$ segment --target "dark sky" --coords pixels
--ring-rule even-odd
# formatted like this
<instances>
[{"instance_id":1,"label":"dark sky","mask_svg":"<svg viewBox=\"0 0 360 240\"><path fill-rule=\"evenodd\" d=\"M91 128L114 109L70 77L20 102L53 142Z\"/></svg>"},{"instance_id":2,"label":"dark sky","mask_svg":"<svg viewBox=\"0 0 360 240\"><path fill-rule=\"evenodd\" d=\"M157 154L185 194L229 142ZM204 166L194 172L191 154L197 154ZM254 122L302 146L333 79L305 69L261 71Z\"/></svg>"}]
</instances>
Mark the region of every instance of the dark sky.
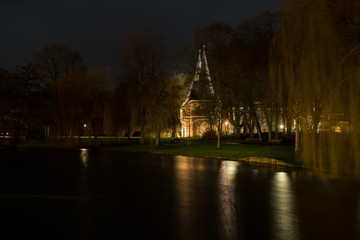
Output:
<instances>
[{"instance_id":1,"label":"dark sky","mask_svg":"<svg viewBox=\"0 0 360 240\"><path fill-rule=\"evenodd\" d=\"M142 28L158 31L165 39L170 51L177 50L183 43L192 43L194 30L204 25L217 21L225 22L234 26L244 19L258 14L263 11L276 11L280 9L280 0L186 0L179 1L165 0L63 0L0 0L0 7L0 68L12 68L16 66L25 65L33 60L33 53L40 50L42 46L49 45L56 42L69 47L80 52L88 66L93 68L113 65L115 57L121 43L132 31Z\"/></svg>"}]
</instances>

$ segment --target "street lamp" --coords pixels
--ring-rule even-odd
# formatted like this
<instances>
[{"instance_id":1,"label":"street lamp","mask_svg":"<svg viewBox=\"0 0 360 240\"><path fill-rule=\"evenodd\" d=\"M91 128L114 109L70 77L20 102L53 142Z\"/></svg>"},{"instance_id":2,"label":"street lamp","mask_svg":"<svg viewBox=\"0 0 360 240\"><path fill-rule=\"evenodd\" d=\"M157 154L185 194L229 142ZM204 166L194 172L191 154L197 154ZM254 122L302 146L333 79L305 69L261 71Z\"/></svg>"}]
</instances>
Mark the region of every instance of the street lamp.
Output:
<instances>
[{"instance_id":1,"label":"street lamp","mask_svg":"<svg viewBox=\"0 0 360 240\"><path fill-rule=\"evenodd\" d=\"M225 132L227 136L228 130L228 126L229 122L227 121L225 121Z\"/></svg>"},{"instance_id":2,"label":"street lamp","mask_svg":"<svg viewBox=\"0 0 360 240\"><path fill-rule=\"evenodd\" d=\"M280 126L281 132L284 132L284 125L280 125L279 128Z\"/></svg>"}]
</instances>

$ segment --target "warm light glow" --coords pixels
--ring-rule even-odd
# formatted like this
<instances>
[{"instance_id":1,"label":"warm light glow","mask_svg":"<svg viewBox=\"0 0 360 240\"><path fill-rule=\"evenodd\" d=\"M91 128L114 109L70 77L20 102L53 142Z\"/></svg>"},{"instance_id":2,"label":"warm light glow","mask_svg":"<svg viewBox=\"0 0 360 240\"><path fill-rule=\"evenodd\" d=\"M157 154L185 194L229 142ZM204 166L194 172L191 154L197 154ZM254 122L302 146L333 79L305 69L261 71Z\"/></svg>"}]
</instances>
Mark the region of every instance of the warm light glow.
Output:
<instances>
[{"instance_id":1,"label":"warm light glow","mask_svg":"<svg viewBox=\"0 0 360 240\"><path fill-rule=\"evenodd\" d=\"M233 180L234 182L238 169L238 165L239 167L240 163L236 161L222 161L220 169L221 173L221 184L229 186L233 184Z\"/></svg>"},{"instance_id":2,"label":"warm light glow","mask_svg":"<svg viewBox=\"0 0 360 240\"><path fill-rule=\"evenodd\" d=\"M339 126L335 126L334 128L334 132L339 133L341 133L341 127Z\"/></svg>"},{"instance_id":3,"label":"warm light glow","mask_svg":"<svg viewBox=\"0 0 360 240\"><path fill-rule=\"evenodd\" d=\"M295 233L299 232L298 227L298 223L296 217L296 200L294 196L293 186L289 174L286 172L276 172L273 177L272 181L271 198L271 204L274 209L273 215L275 224L274 227L277 229L276 234L276 239L296 239Z\"/></svg>"},{"instance_id":4,"label":"warm light glow","mask_svg":"<svg viewBox=\"0 0 360 240\"><path fill-rule=\"evenodd\" d=\"M284 127L284 125L280 125L280 129L283 129Z\"/></svg>"},{"instance_id":5,"label":"warm light glow","mask_svg":"<svg viewBox=\"0 0 360 240\"><path fill-rule=\"evenodd\" d=\"M81 148L80 150L81 152L80 157L83 165L86 169L88 166L88 149L84 148Z\"/></svg>"},{"instance_id":6,"label":"warm light glow","mask_svg":"<svg viewBox=\"0 0 360 240\"><path fill-rule=\"evenodd\" d=\"M238 173L239 167L241 163L236 161L222 161L219 171L218 179L219 181L218 186L219 190L218 197L220 205L218 206L219 212L219 217L220 221L219 223L222 228L225 229L227 234L226 237L232 236L231 240L232 239L239 239L237 237L237 217L236 211L232 205L238 201L235 190L237 185L236 176Z\"/></svg>"},{"instance_id":7,"label":"warm light glow","mask_svg":"<svg viewBox=\"0 0 360 240\"><path fill-rule=\"evenodd\" d=\"M83 127L86 128L87 126L86 122L84 125L83 123Z\"/></svg>"},{"instance_id":8,"label":"warm light glow","mask_svg":"<svg viewBox=\"0 0 360 240\"><path fill-rule=\"evenodd\" d=\"M226 120L225 125L228 125L229 122L227 121Z\"/></svg>"}]
</instances>

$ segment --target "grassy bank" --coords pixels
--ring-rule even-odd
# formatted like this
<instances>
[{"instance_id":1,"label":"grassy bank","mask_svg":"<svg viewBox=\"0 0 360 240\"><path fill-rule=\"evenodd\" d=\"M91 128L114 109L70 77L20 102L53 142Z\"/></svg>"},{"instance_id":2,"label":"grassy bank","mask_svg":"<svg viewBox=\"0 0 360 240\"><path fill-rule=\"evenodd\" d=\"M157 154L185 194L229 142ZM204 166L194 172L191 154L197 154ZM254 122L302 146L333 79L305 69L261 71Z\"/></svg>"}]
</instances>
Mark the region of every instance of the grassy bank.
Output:
<instances>
[{"instance_id":1,"label":"grassy bank","mask_svg":"<svg viewBox=\"0 0 360 240\"><path fill-rule=\"evenodd\" d=\"M192 141L191 145L187 145L186 141L184 142L176 143L168 141L163 142L160 147L154 147L150 145L141 146L138 142L125 143L119 146L110 148L113 150L126 151L138 151L156 153L182 155L191 156L212 158L231 159L236 160L242 158L254 157L269 158L273 158L291 164L300 165L295 160L295 156L294 147L291 145L277 145L255 144L248 144L234 140L223 140L220 149L216 149L216 141L208 141L198 140L196 141Z\"/></svg>"},{"instance_id":2,"label":"grassy bank","mask_svg":"<svg viewBox=\"0 0 360 240\"><path fill-rule=\"evenodd\" d=\"M222 140L220 149L216 149L217 140L211 140L193 139L190 146L186 142L186 140L182 142L177 142L173 139L167 138L162 139L161 146L159 147L155 147L151 145L140 145L139 139L135 138L129 140L125 138L99 138L96 140L92 138L75 138L71 139L63 139L60 141L48 139L35 140L29 141L22 145L22 147L58 148L98 147L102 148L106 148L110 150L123 151L137 151L155 153L192 156L211 158L230 159L234 160L251 157L270 158L276 159L291 164L300 165L295 160L294 145L280 144L250 144L244 141L236 140Z\"/></svg>"}]
</instances>

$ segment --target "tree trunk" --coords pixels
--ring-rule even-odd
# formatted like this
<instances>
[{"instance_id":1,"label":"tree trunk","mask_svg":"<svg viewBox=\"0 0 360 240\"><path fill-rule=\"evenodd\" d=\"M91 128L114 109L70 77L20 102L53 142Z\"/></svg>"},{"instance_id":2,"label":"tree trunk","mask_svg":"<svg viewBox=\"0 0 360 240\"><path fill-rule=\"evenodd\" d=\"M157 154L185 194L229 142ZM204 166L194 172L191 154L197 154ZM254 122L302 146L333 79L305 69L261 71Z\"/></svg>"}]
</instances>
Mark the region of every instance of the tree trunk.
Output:
<instances>
[{"instance_id":1,"label":"tree trunk","mask_svg":"<svg viewBox=\"0 0 360 240\"><path fill-rule=\"evenodd\" d=\"M261 128L259 123L257 120L255 127L256 125L257 133L258 131L259 142L262 143L263 142L263 138Z\"/></svg>"},{"instance_id":2,"label":"tree trunk","mask_svg":"<svg viewBox=\"0 0 360 240\"><path fill-rule=\"evenodd\" d=\"M93 131L94 139L93 143L96 145L98 144L98 123L97 119L94 119L93 122L92 126L93 128L92 127Z\"/></svg>"},{"instance_id":3,"label":"tree trunk","mask_svg":"<svg viewBox=\"0 0 360 240\"><path fill-rule=\"evenodd\" d=\"M132 134L130 126L127 127L128 136L128 140L131 140L131 136Z\"/></svg>"},{"instance_id":4,"label":"tree trunk","mask_svg":"<svg viewBox=\"0 0 360 240\"><path fill-rule=\"evenodd\" d=\"M240 120L240 116L239 114L231 113L230 114L228 117L229 122L231 123L234 128L234 132L236 137L240 137L241 133L241 131L242 125Z\"/></svg>"},{"instance_id":5,"label":"tree trunk","mask_svg":"<svg viewBox=\"0 0 360 240\"><path fill-rule=\"evenodd\" d=\"M140 131L140 144L143 145L145 144L145 137L144 128L143 124L141 124Z\"/></svg>"},{"instance_id":6,"label":"tree trunk","mask_svg":"<svg viewBox=\"0 0 360 240\"><path fill-rule=\"evenodd\" d=\"M248 124L249 136L250 138L254 138L254 128L253 124Z\"/></svg>"},{"instance_id":7,"label":"tree trunk","mask_svg":"<svg viewBox=\"0 0 360 240\"><path fill-rule=\"evenodd\" d=\"M286 139L291 140L291 134L292 120L293 120L288 112L287 111L286 118Z\"/></svg>"},{"instance_id":8,"label":"tree trunk","mask_svg":"<svg viewBox=\"0 0 360 240\"><path fill-rule=\"evenodd\" d=\"M176 137L176 126L174 123L172 126L172 133L171 137L174 138Z\"/></svg>"},{"instance_id":9,"label":"tree trunk","mask_svg":"<svg viewBox=\"0 0 360 240\"><path fill-rule=\"evenodd\" d=\"M24 99L21 104L20 112L19 113L15 127L15 129L13 141L12 146L14 150L17 150L19 138L21 136L21 132L22 124L21 125L22 120L24 105Z\"/></svg>"},{"instance_id":10,"label":"tree trunk","mask_svg":"<svg viewBox=\"0 0 360 240\"><path fill-rule=\"evenodd\" d=\"M249 109L250 118L252 119L253 123L255 123L255 126L257 130L260 143L261 142L263 142L263 138L262 133L258 119L256 112L255 106L251 100L250 96L247 94L248 105Z\"/></svg>"},{"instance_id":11,"label":"tree trunk","mask_svg":"<svg viewBox=\"0 0 360 240\"><path fill-rule=\"evenodd\" d=\"M279 139L279 108L276 104L275 109L275 133L274 137L275 139Z\"/></svg>"},{"instance_id":12,"label":"tree trunk","mask_svg":"<svg viewBox=\"0 0 360 240\"><path fill-rule=\"evenodd\" d=\"M60 121L58 118L56 122L57 122L57 139L60 140L61 138L61 129L60 124L61 126Z\"/></svg>"},{"instance_id":13,"label":"tree trunk","mask_svg":"<svg viewBox=\"0 0 360 240\"><path fill-rule=\"evenodd\" d=\"M235 136L237 137L240 137L241 133L241 125L239 126L234 126L235 130L234 128L235 132Z\"/></svg>"},{"instance_id":14,"label":"tree trunk","mask_svg":"<svg viewBox=\"0 0 360 240\"><path fill-rule=\"evenodd\" d=\"M220 149L221 133L221 119L219 119L218 127L217 131L218 129L217 133L218 131L217 142L217 149Z\"/></svg>"},{"instance_id":15,"label":"tree trunk","mask_svg":"<svg viewBox=\"0 0 360 240\"><path fill-rule=\"evenodd\" d=\"M269 131L268 132L268 142L271 143L272 141L272 132L271 128L272 130L272 125L270 124L268 124Z\"/></svg>"},{"instance_id":16,"label":"tree trunk","mask_svg":"<svg viewBox=\"0 0 360 240\"><path fill-rule=\"evenodd\" d=\"M265 118L268 129L268 142L271 143L272 141L272 123L270 119L270 117L266 109L262 110L264 111Z\"/></svg>"},{"instance_id":17,"label":"tree trunk","mask_svg":"<svg viewBox=\"0 0 360 240\"><path fill-rule=\"evenodd\" d=\"M98 136L97 129L97 120L94 120L92 126L93 124L93 131L94 139L97 139L97 134Z\"/></svg>"},{"instance_id":18,"label":"tree trunk","mask_svg":"<svg viewBox=\"0 0 360 240\"><path fill-rule=\"evenodd\" d=\"M253 124L254 123L255 123L255 127L257 131L260 144L262 141L263 143L263 138L261 128L257 117L255 112L254 111L253 109L251 116Z\"/></svg>"},{"instance_id":19,"label":"tree trunk","mask_svg":"<svg viewBox=\"0 0 360 240\"><path fill-rule=\"evenodd\" d=\"M155 146L158 147L160 146L160 132L159 130L156 134L155 139Z\"/></svg>"},{"instance_id":20,"label":"tree trunk","mask_svg":"<svg viewBox=\"0 0 360 240\"><path fill-rule=\"evenodd\" d=\"M298 152L299 150L299 139L300 141L299 136L299 119L297 119L295 124L296 124L295 140L295 152Z\"/></svg>"}]
</instances>

